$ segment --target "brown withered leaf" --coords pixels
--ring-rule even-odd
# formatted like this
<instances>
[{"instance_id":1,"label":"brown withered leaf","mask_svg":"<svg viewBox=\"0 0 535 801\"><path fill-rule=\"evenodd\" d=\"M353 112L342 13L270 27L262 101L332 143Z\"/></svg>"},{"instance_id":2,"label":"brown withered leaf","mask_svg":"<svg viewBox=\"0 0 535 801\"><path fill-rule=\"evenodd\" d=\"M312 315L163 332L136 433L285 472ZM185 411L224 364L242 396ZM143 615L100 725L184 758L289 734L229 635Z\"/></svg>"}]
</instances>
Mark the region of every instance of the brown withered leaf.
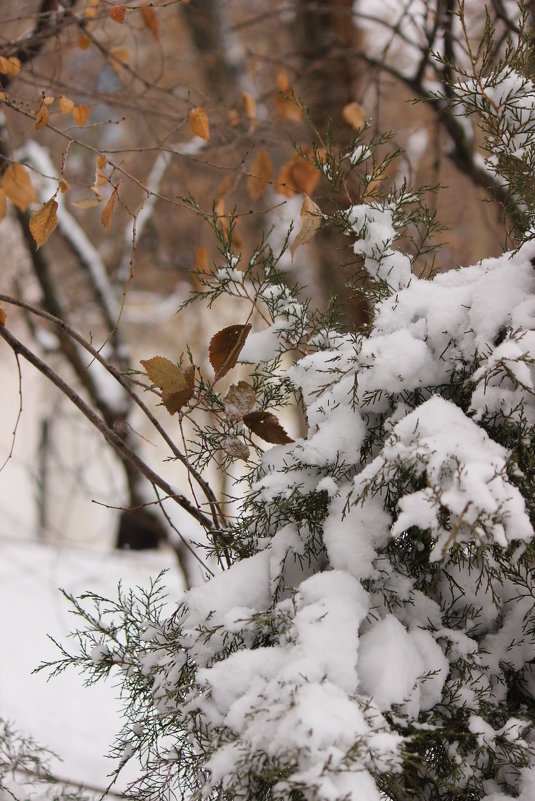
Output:
<instances>
[{"instance_id":1,"label":"brown withered leaf","mask_svg":"<svg viewBox=\"0 0 535 801\"><path fill-rule=\"evenodd\" d=\"M1 326L5 326L6 321L7 317L6 312L3 306L0 303L0 324Z\"/></svg>"},{"instance_id":2,"label":"brown withered leaf","mask_svg":"<svg viewBox=\"0 0 535 801\"><path fill-rule=\"evenodd\" d=\"M74 107L74 102L70 99L65 96L61 96L58 100L61 113L64 115L68 114Z\"/></svg>"},{"instance_id":3,"label":"brown withered leaf","mask_svg":"<svg viewBox=\"0 0 535 801\"><path fill-rule=\"evenodd\" d=\"M25 212L29 204L39 202L26 169L20 163L12 163L5 171L2 177L1 187L6 196L20 211Z\"/></svg>"},{"instance_id":4,"label":"brown withered leaf","mask_svg":"<svg viewBox=\"0 0 535 801\"><path fill-rule=\"evenodd\" d=\"M145 370L150 381L162 391L166 395L171 395L175 393L183 392L188 386L184 372L173 362L168 358L157 355L149 359L140 361Z\"/></svg>"},{"instance_id":5,"label":"brown withered leaf","mask_svg":"<svg viewBox=\"0 0 535 801\"><path fill-rule=\"evenodd\" d=\"M70 189L70 185L66 179L62 177L60 179L60 190L62 194L67 193Z\"/></svg>"},{"instance_id":6,"label":"brown withered leaf","mask_svg":"<svg viewBox=\"0 0 535 801\"><path fill-rule=\"evenodd\" d=\"M105 207L102 212L101 216L101 220L103 225L106 229L110 228L116 203L118 198L118 193L120 185L120 181L114 188Z\"/></svg>"},{"instance_id":7,"label":"brown withered leaf","mask_svg":"<svg viewBox=\"0 0 535 801\"><path fill-rule=\"evenodd\" d=\"M84 50L88 50L91 45L91 39L85 34L83 34L79 36L78 41L78 45L79 49Z\"/></svg>"},{"instance_id":8,"label":"brown withered leaf","mask_svg":"<svg viewBox=\"0 0 535 801\"><path fill-rule=\"evenodd\" d=\"M256 117L256 102L254 98L250 93L246 92L241 92L241 98L244 108L246 115L250 120L254 120Z\"/></svg>"},{"instance_id":9,"label":"brown withered leaf","mask_svg":"<svg viewBox=\"0 0 535 801\"><path fill-rule=\"evenodd\" d=\"M75 123L78 127L82 127L87 121L89 117L90 113L89 105L84 104L75 105L72 111L73 119Z\"/></svg>"},{"instance_id":10,"label":"brown withered leaf","mask_svg":"<svg viewBox=\"0 0 535 801\"><path fill-rule=\"evenodd\" d=\"M241 459L247 461L249 457L250 453L249 447L237 436L228 436L223 442L223 449L228 456Z\"/></svg>"},{"instance_id":11,"label":"brown withered leaf","mask_svg":"<svg viewBox=\"0 0 535 801\"><path fill-rule=\"evenodd\" d=\"M149 6L141 8L141 13L144 25L152 34L155 41L159 43L159 32L158 34L159 25L155 10Z\"/></svg>"},{"instance_id":12,"label":"brown withered leaf","mask_svg":"<svg viewBox=\"0 0 535 801\"><path fill-rule=\"evenodd\" d=\"M96 206L100 205L101 200L97 198L91 198L80 201L72 203L72 206L81 209L87 209Z\"/></svg>"},{"instance_id":13,"label":"brown withered leaf","mask_svg":"<svg viewBox=\"0 0 535 801\"><path fill-rule=\"evenodd\" d=\"M130 52L128 48L124 46L113 48L109 51L111 66L119 76L123 68L129 64L130 58Z\"/></svg>"},{"instance_id":14,"label":"brown withered leaf","mask_svg":"<svg viewBox=\"0 0 535 801\"><path fill-rule=\"evenodd\" d=\"M319 169L296 153L293 155L292 159L283 166L275 179L274 186L276 192L287 197L292 197L296 194L304 194L311 195L319 180L321 173Z\"/></svg>"},{"instance_id":15,"label":"brown withered leaf","mask_svg":"<svg viewBox=\"0 0 535 801\"><path fill-rule=\"evenodd\" d=\"M57 213L58 204L53 197L42 206L42 207L29 221L30 231L38 249L47 242L51 234L58 224Z\"/></svg>"},{"instance_id":16,"label":"brown withered leaf","mask_svg":"<svg viewBox=\"0 0 535 801\"><path fill-rule=\"evenodd\" d=\"M224 398L225 410L225 417L230 422L235 422L240 420L252 410L256 401L256 394L253 386L242 380L236 384L232 384L228 390Z\"/></svg>"},{"instance_id":17,"label":"brown withered leaf","mask_svg":"<svg viewBox=\"0 0 535 801\"><path fill-rule=\"evenodd\" d=\"M220 379L231 369L236 365L240 353L245 343L247 337L251 329L251 324L244 325L233 325L225 328L216 333L210 341L209 348L209 359L215 373L215 380Z\"/></svg>"},{"instance_id":18,"label":"brown withered leaf","mask_svg":"<svg viewBox=\"0 0 535 801\"><path fill-rule=\"evenodd\" d=\"M305 194L300 213L301 223L301 227L290 247L292 259L297 249L301 246L311 241L316 234L321 224L322 217L320 207L315 203Z\"/></svg>"},{"instance_id":19,"label":"brown withered leaf","mask_svg":"<svg viewBox=\"0 0 535 801\"><path fill-rule=\"evenodd\" d=\"M123 24L126 12L126 4L123 3L119 5L111 7L109 11L109 15L112 20L117 23Z\"/></svg>"},{"instance_id":20,"label":"brown withered leaf","mask_svg":"<svg viewBox=\"0 0 535 801\"><path fill-rule=\"evenodd\" d=\"M209 121L205 111L202 107L192 108L189 114L189 121L190 127L193 133L207 142L210 138Z\"/></svg>"},{"instance_id":21,"label":"brown withered leaf","mask_svg":"<svg viewBox=\"0 0 535 801\"><path fill-rule=\"evenodd\" d=\"M21 62L17 57L13 57L7 58L0 56L0 73L8 75L10 77L16 77L21 69Z\"/></svg>"},{"instance_id":22,"label":"brown withered leaf","mask_svg":"<svg viewBox=\"0 0 535 801\"><path fill-rule=\"evenodd\" d=\"M172 415L177 412L191 400L194 394L194 376L195 372L194 367L188 367L183 372L184 379L186 385L184 389L169 393L163 392L162 400L168 412Z\"/></svg>"},{"instance_id":23,"label":"brown withered leaf","mask_svg":"<svg viewBox=\"0 0 535 801\"><path fill-rule=\"evenodd\" d=\"M273 170L273 164L267 151L262 146L258 151L253 160L250 167L250 174L247 178L246 183L246 189L251 199L254 201L258 200L264 192L272 176Z\"/></svg>"},{"instance_id":24,"label":"brown withered leaf","mask_svg":"<svg viewBox=\"0 0 535 801\"><path fill-rule=\"evenodd\" d=\"M1 189L0 190L0 222L5 216L7 208L7 204L5 192Z\"/></svg>"},{"instance_id":25,"label":"brown withered leaf","mask_svg":"<svg viewBox=\"0 0 535 801\"><path fill-rule=\"evenodd\" d=\"M274 444L288 444L294 441L286 432L275 415L266 411L256 411L248 414L243 417L243 421L250 431L258 436L265 441Z\"/></svg>"},{"instance_id":26,"label":"brown withered leaf","mask_svg":"<svg viewBox=\"0 0 535 801\"><path fill-rule=\"evenodd\" d=\"M364 126L366 119L366 114L362 106L355 101L344 106L342 113L343 119L356 130L360 129Z\"/></svg>"},{"instance_id":27,"label":"brown withered leaf","mask_svg":"<svg viewBox=\"0 0 535 801\"><path fill-rule=\"evenodd\" d=\"M36 121L34 126L35 130L39 130L44 127L48 124L50 118L50 114L47 105L43 102L41 105L36 117Z\"/></svg>"}]
</instances>

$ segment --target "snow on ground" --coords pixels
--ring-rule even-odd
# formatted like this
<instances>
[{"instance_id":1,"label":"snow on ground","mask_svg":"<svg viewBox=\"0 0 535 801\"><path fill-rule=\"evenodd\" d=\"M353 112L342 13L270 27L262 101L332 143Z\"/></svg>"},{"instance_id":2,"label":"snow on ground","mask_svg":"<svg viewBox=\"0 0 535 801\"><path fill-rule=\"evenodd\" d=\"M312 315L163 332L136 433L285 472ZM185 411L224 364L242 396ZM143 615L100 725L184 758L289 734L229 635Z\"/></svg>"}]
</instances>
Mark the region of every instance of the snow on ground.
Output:
<instances>
[{"instance_id":1,"label":"snow on ground","mask_svg":"<svg viewBox=\"0 0 535 801\"><path fill-rule=\"evenodd\" d=\"M113 597L119 579L125 587L148 586L150 577L155 577L163 569L168 569L165 583L169 590L169 603L175 603L181 593L180 577L173 554L169 552L112 553L68 546L61 547L0 537L0 716L9 719L18 730L31 735L41 744L61 755L64 763L55 765L58 775L105 788L112 765L104 756L120 726L117 692L111 683L85 688L79 675L69 672L48 682L44 673L32 675L32 671L41 661L57 658L58 652L47 638L48 633L64 644L76 621L59 591L58 586L76 595L88 590Z\"/></svg>"}]
</instances>

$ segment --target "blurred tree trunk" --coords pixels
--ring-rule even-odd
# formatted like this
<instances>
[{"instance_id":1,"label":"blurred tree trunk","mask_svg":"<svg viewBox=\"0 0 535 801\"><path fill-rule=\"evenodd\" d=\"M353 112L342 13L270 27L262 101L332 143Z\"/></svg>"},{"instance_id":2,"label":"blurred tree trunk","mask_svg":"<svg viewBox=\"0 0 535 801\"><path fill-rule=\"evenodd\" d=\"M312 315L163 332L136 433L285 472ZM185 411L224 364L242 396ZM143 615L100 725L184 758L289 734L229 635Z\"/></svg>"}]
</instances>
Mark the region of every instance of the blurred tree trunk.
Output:
<instances>
[{"instance_id":1,"label":"blurred tree trunk","mask_svg":"<svg viewBox=\"0 0 535 801\"><path fill-rule=\"evenodd\" d=\"M335 150L347 147L355 131L343 120L342 110L348 103L359 100L359 64L355 53L363 36L354 23L352 11L352 0L299 0L296 29L296 45L303 65L301 94L311 113L312 121L323 135L332 122L332 144ZM346 311L347 322L360 326L367 320L367 307L358 299L349 299L346 284L349 276L342 268L332 269L333 264L349 261L350 254L340 256L335 249L341 240L334 232L321 230L316 240L322 283L322 291L326 301L333 296L338 297ZM347 206L347 200L341 196L333 199L342 207Z\"/></svg>"}]
</instances>

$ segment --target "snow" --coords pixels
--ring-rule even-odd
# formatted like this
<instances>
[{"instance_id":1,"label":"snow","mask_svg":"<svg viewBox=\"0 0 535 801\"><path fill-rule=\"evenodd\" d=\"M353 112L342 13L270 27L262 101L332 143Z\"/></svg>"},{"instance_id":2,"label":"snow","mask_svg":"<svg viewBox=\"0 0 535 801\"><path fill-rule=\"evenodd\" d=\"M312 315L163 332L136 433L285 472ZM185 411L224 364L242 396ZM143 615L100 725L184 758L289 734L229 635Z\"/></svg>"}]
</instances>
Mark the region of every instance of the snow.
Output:
<instances>
[{"instance_id":1,"label":"snow","mask_svg":"<svg viewBox=\"0 0 535 801\"><path fill-rule=\"evenodd\" d=\"M0 605L2 609L2 645L0 649L0 716L12 720L17 729L32 736L40 743L58 754L64 762L53 765L60 776L103 788L108 784L107 776L115 765L104 757L121 726L120 707L117 688L113 683L99 684L89 689L83 687L80 675L72 671L48 682L46 672L31 674L41 661L58 659L59 653L46 635L64 642L74 623L69 607L58 590L59 585L76 595L88 590L113 596L119 579L125 588L147 585L162 569L169 569L166 580L171 602L180 598L181 586L174 556L168 552L145 553L106 552L71 546L62 547L1 538L0 543ZM133 775L131 770L123 779L124 784ZM96 651L92 656L96 659L100 656Z\"/></svg>"}]
</instances>

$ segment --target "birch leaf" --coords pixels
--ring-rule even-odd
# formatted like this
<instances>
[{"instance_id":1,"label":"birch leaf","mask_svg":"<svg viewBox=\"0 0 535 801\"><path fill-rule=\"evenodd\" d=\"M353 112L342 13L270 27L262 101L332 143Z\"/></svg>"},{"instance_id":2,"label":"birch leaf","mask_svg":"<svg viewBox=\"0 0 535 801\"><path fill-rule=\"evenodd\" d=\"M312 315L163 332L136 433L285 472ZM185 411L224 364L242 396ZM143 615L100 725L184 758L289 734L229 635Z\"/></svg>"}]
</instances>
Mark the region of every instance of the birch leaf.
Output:
<instances>
[{"instance_id":1,"label":"birch leaf","mask_svg":"<svg viewBox=\"0 0 535 801\"><path fill-rule=\"evenodd\" d=\"M44 127L48 124L50 118L50 114L46 104L42 103L38 113L36 117L36 121L34 126L35 130L39 130Z\"/></svg>"},{"instance_id":2,"label":"birch leaf","mask_svg":"<svg viewBox=\"0 0 535 801\"><path fill-rule=\"evenodd\" d=\"M0 326L5 326L6 321L7 317L6 312L3 306L0 303Z\"/></svg>"},{"instance_id":3,"label":"birch leaf","mask_svg":"<svg viewBox=\"0 0 535 801\"><path fill-rule=\"evenodd\" d=\"M246 188L249 195L253 201L258 200L264 192L271 178L273 171L273 164L265 148L260 148L257 153L251 164L250 171L251 175L248 176L246 182Z\"/></svg>"},{"instance_id":4,"label":"birch leaf","mask_svg":"<svg viewBox=\"0 0 535 801\"><path fill-rule=\"evenodd\" d=\"M155 41L159 43L159 35L158 31L159 27L158 19L156 13L152 7L147 6L140 9L144 25L152 34Z\"/></svg>"},{"instance_id":5,"label":"birch leaf","mask_svg":"<svg viewBox=\"0 0 535 801\"><path fill-rule=\"evenodd\" d=\"M344 106L342 113L344 120L356 130L360 129L364 126L366 119L366 114L362 106L355 101Z\"/></svg>"},{"instance_id":6,"label":"birch leaf","mask_svg":"<svg viewBox=\"0 0 535 801\"><path fill-rule=\"evenodd\" d=\"M215 381L222 377L231 369L236 365L240 353L245 343L247 337L251 329L251 324L245 325L235 325L224 328L215 334L212 338L209 345L209 359L215 373Z\"/></svg>"},{"instance_id":7,"label":"birch leaf","mask_svg":"<svg viewBox=\"0 0 535 801\"><path fill-rule=\"evenodd\" d=\"M305 195L301 209L300 215L302 223L301 228L294 240L290 248L292 259L296 250L301 246L311 241L314 237L321 224L322 215L319 206L315 203L306 195Z\"/></svg>"},{"instance_id":8,"label":"birch leaf","mask_svg":"<svg viewBox=\"0 0 535 801\"><path fill-rule=\"evenodd\" d=\"M5 192L1 189L0 190L0 222L5 216L7 208L7 204Z\"/></svg>"},{"instance_id":9,"label":"birch leaf","mask_svg":"<svg viewBox=\"0 0 535 801\"><path fill-rule=\"evenodd\" d=\"M24 212L31 203L37 203L38 199L26 169L20 163L14 163L7 168L3 175L1 183L1 188L7 197L20 211Z\"/></svg>"},{"instance_id":10,"label":"birch leaf","mask_svg":"<svg viewBox=\"0 0 535 801\"><path fill-rule=\"evenodd\" d=\"M165 394L169 395L184 391L188 385L184 372L173 362L168 358L160 356L155 356L147 360L141 360L141 363L145 370L150 381L156 386Z\"/></svg>"},{"instance_id":11,"label":"birch leaf","mask_svg":"<svg viewBox=\"0 0 535 801\"><path fill-rule=\"evenodd\" d=\"M183 371L183 375L185 383L184 389L171 392L163 392L163 403L169 413L172 415L177 412L190 401L194 394L194 367L189 367Z\"/></svg>"},{"instance_id":12,"label":"birch leaf","mask_svg":"<svg viewBox=\"0 0 535 801\"><path fill-rule=\"evenodd\" d=\"M190 127L193 133L207 142L210 138L209 121L206 113L202 107L198 107L191 110L189 114L189 119Z\"/></svg>"},{"instance_id":13,"label":"birch leaf","mask_svg":"<svg viewBox=\"0 0 535 801\"><path fill-rule=\"evenodd\" d=\"M87 121L89 117L90 113L89 107L85 104L75 105L72 111L73 118L75 123L78 127L82 127Z\"/></svg>"},{"instance_id":14,"label":"birch leaf","mask_svg":"<svg viewBox=\"0 0 535 801\"><path fill-rule=\"evenodd\" d=\"M274 444L288 444L294 441L286 432L275 415L266 411L256 411L244 416L243 421L248 428L255 434L265 441Z\"/></svg>"},{"instance_id":15,"label":"birch leaf","mask_svg":"<svg viewBox=\"0 0 535 801\"><path fill-rule=\"evenodd\" d=\"M120 185L120 181L113 190L113 191L105 207L102 212L101 219L102 223L106 229L110 228L113 216L114 211L118 196L118 192Z\"/></svg>"},{"instance_id":16,"label":"birch leaf","mask_svg":"<svg viewBox=\"0 0 535 801\"><path fill-rule=\"evenodd\" d=\"M59 107L62 114L65 115L69 113L74 107L74 102L65 96L61 96L59 99Z\"/></svg>"},{"instance_id":17,"label":"birch leaf","mask_svg":"<svg viewBox=\"0 0 535 801\"><path fill-rule=\"evenodd\" d=\"M119 24L123 24L126 12L126 6L124 3L110 8L109 13L110 18L115 22Z\"/></svg>"},{"instance_id":18,"label":"birch leaf","mask_svg":"<svg viewBox=\"0 0 535 801\"><path fill-rule=\"evenodd\" d=\"M238 384L232 384L224 398L225 410L225 417L230 422L236 422L244 418L244 416L251 412L256 402L256 394L253 386L245 381L239 381Z\"/></svg>"},{"instance_id":19,"label":"birch leaf","mask_svg":"<svg viewBox=\"0 0 535 801\"><path fill-rule=\"evenodd\" d=\"M38 249L47 242L51 234L58 224L57 213L58 204L53 197L30 219L29 225L30 231Z\"/></svg>"}]
</instances>

